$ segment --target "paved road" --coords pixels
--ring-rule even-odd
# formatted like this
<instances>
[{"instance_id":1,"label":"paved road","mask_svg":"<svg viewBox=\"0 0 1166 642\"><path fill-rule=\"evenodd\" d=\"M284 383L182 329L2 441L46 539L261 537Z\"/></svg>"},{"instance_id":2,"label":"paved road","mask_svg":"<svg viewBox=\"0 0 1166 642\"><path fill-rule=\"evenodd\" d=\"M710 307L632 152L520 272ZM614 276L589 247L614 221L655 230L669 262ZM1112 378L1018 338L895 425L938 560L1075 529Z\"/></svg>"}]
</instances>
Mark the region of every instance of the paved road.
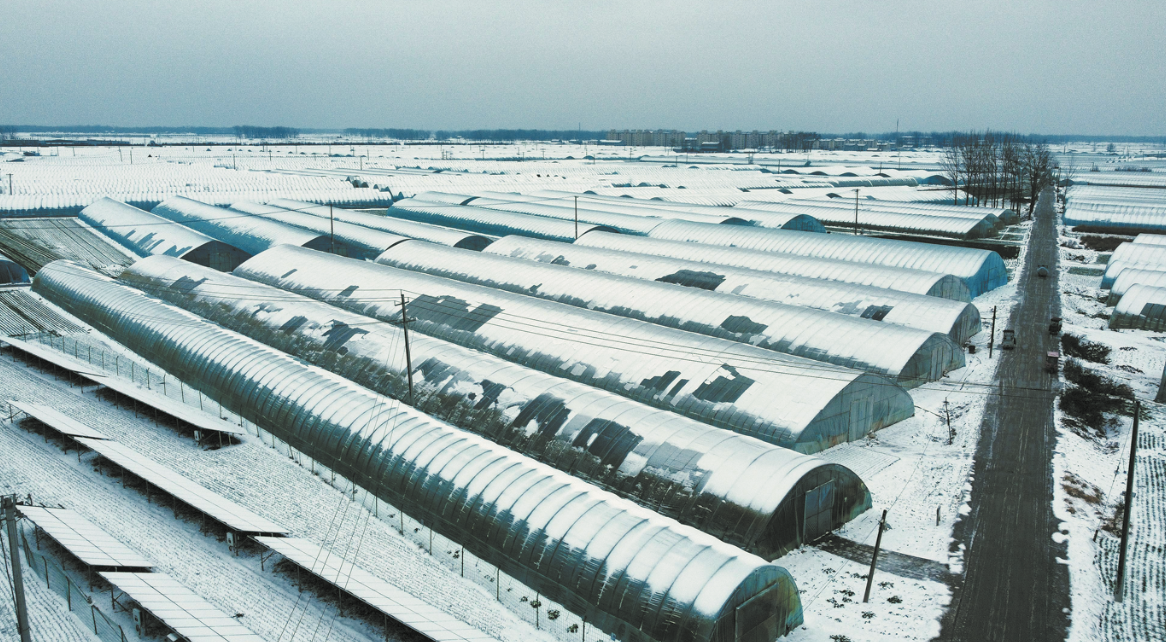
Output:
<instances>
[{"instance_id":1,"label":"paved road","mask_svg":"<svg viewBox=\"0 0 1166 642\"><path fill-rule=\"evenodd\" d=\"M953 601L943 619L940 640L975 642L1021 641L1038 642L1065 640L1069 621L1069 581L1067 567L1056 560L1067 556L1064 545L1052 542L1058 523L1053 513L1052 458L1056 436L1054 427L1052 377L1043 370L1046 351L1058 349L1056 339L1047 333L1048 319L1059 315L1060 305L1056 274L1057 249L1055 212L1051 192L1040 200L1018 289L1023 295L1006 327L1016 330L1018 349L1004 352L998 372L1005 394L989 399L975 461L970 513L955 526L955 542L966 547L963 578L953 581ZM1038 278L1035 273L1038 265L1049 266L1049 278Z\"/></svg>"}]
</instances>

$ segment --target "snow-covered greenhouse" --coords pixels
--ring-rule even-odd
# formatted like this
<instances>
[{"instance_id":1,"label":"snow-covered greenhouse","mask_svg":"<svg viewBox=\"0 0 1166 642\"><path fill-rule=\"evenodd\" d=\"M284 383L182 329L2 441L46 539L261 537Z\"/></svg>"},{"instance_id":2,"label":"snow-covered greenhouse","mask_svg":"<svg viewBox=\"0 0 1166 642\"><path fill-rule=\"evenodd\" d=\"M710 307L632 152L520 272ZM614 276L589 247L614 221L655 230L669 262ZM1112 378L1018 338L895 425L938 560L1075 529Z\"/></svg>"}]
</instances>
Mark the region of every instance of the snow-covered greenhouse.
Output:
<instances>
[{"instance_id":1,"label":"snow-covered greenhouse","mask_svg":"<svg viewBox=\"0 0 1166 642\"><path fill-rule=\"evenodd\" d=\"M240 249L167 219L116 200L105 197L82 209L79 215L80 219L140 257L162 255L175 257L222 271L229 271L252 255Z\"/></svg>"},{"instance_id":2,"label":"snow-covered greenhouse","mask_svg":"<svg viewBox=\"0 0 1166 642\"><path fill-rule=\"evenodd\" d=\"M999 219L993 215L985 213L976 218L939 215L925 211L895 210L884 207L868 207L864 202L856 209L852 202L849 207L835 201L822 201L820 205L806 201L786 201L775 203L742 203L732 209L741 210L740 217L751 218L748 212L762 210L767 212L810 215L828 225L850 229L884 231L910 234L938 236L966 240L989 237L994 235L999 226ZM769 227L762 221L758 221L760 227Z\"/></svg>"},{"instance_id":3,"label":"snow-covered greenhouse","mask_svg":"<svg viewBox=\"0 0 1166 642\"><path fill-rule=\"evenodd\" d=\"M688 260L715 265L729 266L809 278L865 285L966 302L971 300L970 291L963 281L953 275L930 271L849 261L719 246L604 233L599 232L582 237L575 241L576 245Z\"/></svg>"},{"instance_id":4,"label":"snow-covered greenhouse","mask_svg":"<svg viewBox=\"0 0 1166 642\"><path fill-rule=\"evenodd\" d=\"M584 269L652 281L671 283L717 292L812 308L945 334L960 345L980 330L980 316L976 307L968 303L885 288L685 260L536 239L511 235L498 240L486 249L485 253Z\"/></svg>"},{"instance_id":5,"label":"snow-covered greenhouse","mask_svg":"<svg viewBox=\"0 0 1166 642\"><path fill-rule=\"evenodd\" d=\"M1129 287L1116 305L1109 319L1109 328L1114 329L1137 329L1161 332L1166 331L1166 287L1157 287L1145 284L1137 284Z\"/></svg>"},{"instance_id":6,"label":"snow-covered greenhouse","mask_svg":"<svg viewBox=\"0 0 1166 642\"><path fill-rule=\"evenodd\" d=\"M207 236L254 255L272 247L283 244L306 247L327 252L334 246L328 235L311 232L302 228L252 215L210 205L181 196L175 196L165 200L151 210L153 214L195 230Z\"/></svg>"},{"instance_id":7,"label":"snow-covered greenhouse","mask_svg":"<svg viewBox=\"0 0 1166 642\"><path fill-rule=\"evenodd\" d=\"M413 242L392 248L378 258L377 263L448 278L689 331L734 340L783 353L886 376L909 388L941 378L945 372L964 366L962 350L943 334L815 309L603 273L557 265L527 262L520 259Z\"/></svg>"},{"instance_id":8,"label":"snow-covered greenhouse","mask_svg":"<svg viewBox=\"0 0 1166 642\"><path fill-rule=\"evenodd\" d=\"M726 340L424 274L289 247L277 247L242 264L233 274L319 299L364 315L399 324L401 314L398 293L407 295L409 329L498 356L509 361L600 388L707 423L803 452L814 452L855 439L913 415L910 394L887 378Z\"/></svg>"},{"instance_id":9,"label":"snow-covered greenhouse","mask_svg":"<svg viewBox=\"0 0 1166 642\"><path fill-rule=\"evenodd\" d=\"M1134 285L1143 284L1155 287L1166 287L1166 269L1127 268L1122 270L1114 280L1110 289L1107 304L1111 306L1116 305L1127 291Z\"/></svg>"},{"instance_id":10,"label":"snow-covered greenhouse","mask_svg":"<svg viewBox=\"0 0 1166 642\"><path fill-rule=\"evenodd\" d=\"M410 238L340 221L332 221L306 213L289 210L281 207L252 203L244 201L231 205L232 210L265 218L327 236L335 245L332 253L363 259L373 259L381 253L397 244L410 240Z\"/></svg>"},{"instance_id":11,"label":"snow-covered greenhouse","mask_svg":"<svg viewBox=\"0 0 1166 642\"><path fill-rule=\"evenodd\" d=\"M491 243L492 238L447 227L394 218L361 211L326 206L288 199L280 199L269 201L267 205L310 214L320 217L357 225L389 233L448 246L474 250L480 250Z\"/></svg>"},{"instance_id":12,"label":"snow-covered greenhouse","mask_svg":"<svg viewBox=\"0 0 1166 642\"><path fill-rule=\"evenodd\" d=\"M595 484L770 560L847 522L870 506L870 496L860 478L844 467L650 407L608 392L550 375L424 335L410 336L411 359L400 348L404 340L400 328L289 292L161 257L137 262L120 276L123 281L237 332L343 376L378 393L409 403L424 413L470 431ZM827 483L834 490L830 505L806 512L806 493ZM225 299L221 293L251 291L250 297Z\"/></svg>"},{"instance_id":13,"label":"snow-covered greenhouse","mask_svg":"<svg viewBox=\"0 0 1166 642\"><path fill-rule=\"evenodd\" d=\"M401 404L385 404L381 396L346 379L216 325L71 262L57 261L40 270L33 284L38 293L273 435L315 462L365 490L368 501L375 497L395 507L551 600L584 617L589 625L622 639L643 642L681 640L724 642L740 639L738 632L753 630L757 639L771 640L802 624L802 612L796 584L785 569L700 531Z\"/></svg>"},{"instance_id":14,"label":"snow-covered greenhouse","mask_svg":"<svg viewBox=\"0 0 1166 642\"><path fill-rule=\"evenodd\" d=\"M514 234L553 240L569 241L593 231L618 232L614 228L602 225L562 220L475 207L471 205L454 205L408 198L394 203L385 214L389 216L414 221L452 227L470 232L496 237Z\"/></svg>"},{"instance_id":15,"label":"snow-covered greenhouse","mask_svg":"<svg viewBox=\"0 0 1166 642\"><path fill-rule=\"evenodd\" d=\"M1159 270L1166 269L1166 246L1143 243L1126 243L1121 244L1114 250L1109 259L1103 274L1100 288L1109 289L1124 270L1135 268Z\"/></svg>"},{"instance_id":16,"label":"snow-covered greenhouse","mask_svg":"<svg viewBox=\"0 0 1166 642\"><path fill-rule=\"evenodd\" d=\"M721 226L675 221L670 221L655 227L649 235L653 238L759 250L820 258L827 258L894 267L902 267L954 275L964 281L974 297L1007 283L1007 272L1004 262L997 253L985 250L961 247L945 246L877 238L819 234L742 226Z\"/></svg>"},{"instance_id":17,"label":"snow-covered greenhouse","mask_svg":"<svg viewBox=\"0 0 1166 642\"><path fill-rule=\"evenodd\" d=\"M23 267L2 254L0 254L0 285L13 285L28 284L30 281L28 273Z\"/></svg>"}]
</instances>

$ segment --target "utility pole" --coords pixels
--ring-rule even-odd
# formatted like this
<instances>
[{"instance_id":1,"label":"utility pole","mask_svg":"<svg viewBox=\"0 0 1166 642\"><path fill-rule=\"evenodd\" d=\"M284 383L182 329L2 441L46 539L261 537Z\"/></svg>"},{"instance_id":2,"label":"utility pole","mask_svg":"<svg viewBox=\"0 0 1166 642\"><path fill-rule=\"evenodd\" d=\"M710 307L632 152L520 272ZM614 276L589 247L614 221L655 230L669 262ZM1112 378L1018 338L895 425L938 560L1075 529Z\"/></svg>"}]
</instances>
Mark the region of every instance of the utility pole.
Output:
<instances>
[{"instance_id":1,"label":"utility pole","mask_svg":"<svg viewBox=\"0 0 1166 642\"><path fill-rule=\"evenodd\" d=\"M411 363L411 355L409 337L407 327L407 316L406 303L403 291L400 292L401 300L402 316L401 320L404 336L407 373L409 400L410 405L414 405L413 384L413 379Z\"/></svg>"},{"instance_id":2,"label":"utility pole","mask_svg":"<svg viewBox=\"0 0 1166 642\"><path fill-rule=\"evenodd\" d=\"M855 224L854 233L856 236L859 235L859 224L858 220L859 212L859 189L854 189L856 195L855 199Z\"/></svg>"},{"instance_id":3,"label":"utility pole","mask_svg":"<svg viewBox=\"0 0 1166 642\"><path fill-rule=\"evenodd\" d=\"M16 513L15 494L1 498L6 517L11 563L13 587L18 629L21 642L31 642L30 625L26 606L21 565L17 540L18 535Z\"/></svg>"},{"instance_id":4,"label":"utility pole","mask_svg":"<svg viewBox=\"0 0 1166 642\"><path fill-rule=\"evenodd\" d=\"M7 174L9 181L9 195L13 195L14 194L13 190L12 181L13 173L9 173Z\"/></svg>"},{"instance_id":5,"label":"utility pole","mask_svg":"<svg viewBox=\"0 0 1166 642\"><path fill-rule=\"evenodd\" d=\"M886 522L887 510L884 509L879 525L878 533L876 538L876 542L873 554L863 601L865 603L869 602L869 597L872 586L876 568L877 559L881 544L881 539Z\"/></svg>"},{"instance_id":6,"label":"utility pole","mask_svg":"<svg viewBox=\"0 0 1166 642\"><path fill-rule=\"evenodd\" d=\"M330 248L331 253L335 254L334 226L333 205L329 203L330 221Z\"/></svg>"},{"instance_id":7,"label":"utility pole","mask_svg":"<svg viewBox=\"0 0 1166 642\"><path fill-rule=\"evenodd\" d=\"M575 237L576 241L579 237L578 228L578 196L574 196L574 209L575 231Z\"/></svg>"},{"instance_id":8,"label":"utility pole","mask_svg":"<svg viewBox=\"0 0 1166 642\"><path fill-rule=\"evenodd\" d=\"M948 401L945 397L944 404L944 408L947 427L949 434L948 445L952 445L954 441L954 432L951 427L949 407Z\"/></svg>"},{"instance_id":9,"label":"utility pole","mask_svg":"<svg viewBox=\"0 0 1166 642\"><path fill-rule=\"evenodd\" d=\"M997 311L996 306L993 306L993 312L992 317L990 338L989 349L989 356L991 359L993 355L994 345L995 330L996 320L996 313Z\"/></svg>"},{"instance_id":10,"label":"utility pole","mask_svg":"<svg viewBox=\"0 0 1166 642\"><path fill-rule=\"evenodd\" d=\"M1116 602L1123 602L1125 568L1130 520L1132 509L1134 478L1137 444L1137 438L1140 409L1140 403L1135 400L1129 463L1127 477L1121 541L1114 596Z\"/></svg>"}]
</instances>

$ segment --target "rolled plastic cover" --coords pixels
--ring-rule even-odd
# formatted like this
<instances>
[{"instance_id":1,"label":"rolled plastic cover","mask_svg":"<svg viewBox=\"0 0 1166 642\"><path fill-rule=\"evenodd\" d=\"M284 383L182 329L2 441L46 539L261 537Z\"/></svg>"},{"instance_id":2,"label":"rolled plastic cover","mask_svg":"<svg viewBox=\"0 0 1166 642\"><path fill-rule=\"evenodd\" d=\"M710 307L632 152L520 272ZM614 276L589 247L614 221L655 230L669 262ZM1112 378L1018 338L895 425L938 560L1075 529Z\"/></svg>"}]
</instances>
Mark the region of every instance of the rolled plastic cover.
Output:
<instances>
[{"instance_id":1,"label":"rolled plastic cover","mask_svg":"<svg viewBox=\"0 0 1166 642\"><path fill-rule=\"evenodd\" d=\"M314 215L321 218L341 221L393 234L453 247L475 250L480 250L490 244L494 238L442 226L406 220L349 209L331 207L289 199L276 199L267 203L269 205Z\"/></svg>"},{"instance_id":2,"label":"rolled plastic cover","mask_svg":"<svg viewBox=\"0 0 1166 642\"><path fill-rule=\"evenodd\" d=\"M240 266L233 274L321 300L360 314L399 324L401 292L408 298L408 328L554 375L564 377L771 443L810 453L854 439L913 415L913 402L904 389L886 378L730 341L420 273L335 257L290 247L278 247Z\"/></svg>"},{"instance_id":3,"label":"rolled plastic cover","mask_svg":"<svg viewBox=\"0 0 1166 642\"><path fill-rule=\"evenodd\" d=\"M952 275L915 269L875 265L850 261L801 256L793 254L665 240L597 232L576 240L574 245L688 260L715 265L737 267L766 272L878 287L964 302L972 300L969 290L962 280Z\"/></svg>"},{"instance_id":4,"label":"rolled plastic cover","mask_svg":"<svg viewBox=\"0 0 1166 642\"><path fill-rule=\"evenodd\" d=\"M793 254L821 258L837 259L869 264L918 269L953 275L964 281L973 297L1007 284L1007 269L998 253L979 249L865 237L815 234L796 231L739 226L717 226L677 221L669 221L654 228L648 236L654 238Z\"/></svg>"},{"instance_id":5,"label":"rolled plastic cover","mask_svg":"<svg viewBox=\"0 0 1166 642\"><path fill-rule=\"evenodd\" d=\"M671 258L514 236L507 236L495 242L485 253L667 283L822 310L945 334L955 342L962 343L982 329L978 309L971 304L884 288Z\"/></svg>"},{"instance_id":6,"label":"rolled plastic cover","mask_svg":"<svg viewBox=\"0 0 1166 642\"><path fill-rule=\"evenodd\" d=\"M402 329L309 298L165 257L140 260L120 276L121 280L223 326L347 378L378 393L407 402L419 410L574 475L770 560L803 543L807 524L799 505L808 491L830 481L835 489L828 528L838 527L870 507L870 496L861 480L849 469L664 411L592 387L556 377L414 332L409 339L411 359L406 359Z\"/></svg>"},{"instance_id":7,"label":"rolled plastic cover","mask_svg":"<svg viewBox=\"0 0 1166 642\"><path fill-rule=\"evenodd\" d=\"M392 248L377 258L378 263L498 289L739 342L805 358L887 376L908 388L941 378L946 371L964 366L962 350L943 334L809 308L609 274L542 263L531 264L516 258L421 244Z\"/></svg>"},{"instance_id":8,"label":"rolled plastic cover","mask_svg":"<svg viewBox=\"0 0 1166 642\"><path fill-rule=\"evenodd\" d=\"M783 634L803 621L794 579L783 568L489 441L386 399L348 380L221 327L65 260L46 265L33 282L38 293L292 446L417 519L547 597L584 616L591 625L627 640L722 640L733 630L739 607L762 602L761 615L775 620L773 634Z\"/></svg>"}]
</instances>

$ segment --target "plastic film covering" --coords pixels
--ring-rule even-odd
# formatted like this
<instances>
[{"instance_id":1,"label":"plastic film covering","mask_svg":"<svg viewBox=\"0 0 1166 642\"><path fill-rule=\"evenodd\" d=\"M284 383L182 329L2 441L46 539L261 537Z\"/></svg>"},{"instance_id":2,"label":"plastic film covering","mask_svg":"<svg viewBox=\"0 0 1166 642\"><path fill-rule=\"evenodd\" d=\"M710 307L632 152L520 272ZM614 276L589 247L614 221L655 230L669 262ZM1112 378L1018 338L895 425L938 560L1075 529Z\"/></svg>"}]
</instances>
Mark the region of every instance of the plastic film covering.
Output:
<instances>
[{"instance_id":1,"label":"plastic film covering","mask_svg":"<svg viewBox=\"0 0 1166 642\"><path fill-rule=\"evenodd\" d=\"M520 259L490 254L472 254L463 250L414 243L387 251L377 259L378 263L498 289L739 342L805 358L887 376L910 388L942 377L946 371L963 366L962 351L945 335L821 310L609 274L541 263L531 264Z\"/></svg>"},{"instance_id":2,"label":"plastic film covering","mask_svg":"<svg viewBox=\"0 0 1166 642\"><path fill-rule=\"evenodd\" d=\"M1133 268L1122 270L1114 280L1110 289L1106 305L1112 306L1116 305L1128 289L1134 285L1143 284L1155 287L1166 287L1166 269L1146 269Z\"/></svg>"},{"instance_id":3,"label":"plastic film covering","mask_svg":"<svg viewBox=\"0 0 1166 642\"><path fill-rule=\"evenodd\" d=\"M1166 331L1166 287L1159 287L1143 284L1136 284L1129 287L1116 305L1109 319L1109 328L1114 329L1138 329L1159 332Z\"/></svg>"},{"instance_id":4,"label":"plastic film covering","mask_svg":"<svg viewBox=\"0 0 1166 642\"><path fill-rule=\"evenodd\" d=\"M1102 277L1101 289L1109 289L1123 270L1134 268L1158 270L1166 269L1166 246L1132 243L1127 242L1119 245L1114 251L1110 257Z\"/></svg>"},{"instance_id":5,"label":"plastic film covering","mask_svg":"<svg viewBox=\"0 0 1166 642\"><path fill-rule=\"evenodd\" d=\"M643 212L636 214L619 213L590 208L585 205L576 209L573 204L549 203L534 201L519 201L502 198L475 198L471 203L475 207L533 215L570 221L574 221L577 212L579 221L607 226L627 234L645 235L658 224L669 218L656 215L668 212L661 210ZM685 220L699 219L699 222L714 224L747 225L752 223L741 218L729 217L712 217L689 215Z\"/></svg>"},{"instance_id":6,"label":"plastic film covering","mask_svg":"<svg viewBox=\"0 0 1166 642\"><path fill-rule=\"evenodd\" d=\"M1134 238L1133 243L1151 245L1166 245L1166 235L1158 234L1151 234L1147 233L1145 234L1139 234Z\"/></svg>"},{"instance_id":7,"label":"plastic film covering","mask_svg":"<svg viewBox=\"0 0 1166 642\"><path fill-rule=\"evenodd\" d=\"M1166 234L1166 204L1156 206L1143 203L1139 204L1083 201L1070 196L1063 217L1063 224L1090 230L1106 230L1130 232L1146 232Z\"/></svg>"},{"instance_id":8,"label":"plastic film covering","mask_svg":"<svg viewBox=\"0 0 1166 642\"><path fill-rule=\"evenodd\" d=\"M906 268L893 267L756 250L691 243L597 232L576 240L574 245L688 260L712 265L738 267L765 272L878 287L964 302L971 301L970 291L963 281L952 275Z\"/></svg>"},{"instance_id":9,"label":"plastic film covering","mask_svg":"<svg viewBox=\"0 0 1166 642\"><path fill-rule=\"evenodd\" d=\"M512 234L552 240L569 241L593 231L618 232L614 228L581 222L577 225L573 222L523 214L485 209L468 205L464 206L429 202L409 198L397 202L385 212L387 216L420 222L441 225L496 237Z\"/></svg>"},{"instance_id":10,"label":"plastic film covering","mask_svg":"<svg viewBox=\"0 0 1166 642\"><path fill-rule=\"evenodd\" d=\"M491 243L493 238L441 226L404 220L366 212L337 208L288 199L277 199L267 204L290 210L302 212L326 219L330 218L339 221L389 233L448 246L474 250L480 250Z\"/></svg>"},{"instance_id":11,"label":"plastic film covering","mask_svg":"<svg viewBox=\"0 0 1166 642\"><path fill-rule=\"evenodd\" d=\"M784 633L803 621L796 586L787 571L708 535L484 439L386 399L346 379L223 328L69 262L57 261L42 269L33 283L39 293L279 438L404 511L545 596L586 617L589 623L624 640L732 641L739 607L756 598L766 601L765 616L776 616L776 633Z\"/></svg>"},{"instance_id":12,"label":"plastic film covering","mask_svg":"<svg viewBox=\"0 0 1166 642\"><path fill-rule=\"evenodd\" d=\"M474 432L771 560L804 542L804 494L829 480L835 489L831 528L841 525L871 506L866 486L849 469L634 402L611 393L519 366L493 356L414 333L410 338L414 385L412 405L422 412ZM401 329L305 297L162 257L138 261L120 279L221 325L331 371L377 392L403 401L410 398Z\"/></svg>"},{"instance_id":13,"label":"plastic film covering","mask_svg":"<svg viewBox=\"0 0 1166 642\"><path fill-rule=\"evenodd\" d=\"M823 207L788 201L777 203L739 205L733 209L742 210L741 217L750 218L749 212L757 211L791 213L799 213L813 216L824 223L836 227L853 228L856 224L860 230L873 230L936 236L959 239L974 239L992 236L996 228L994 221L998 221L995 216L985 215L977 219L962 217L940 216L922 212L892 211L862 207L860 203L856 217L855 207ZM761 227L769 227L763 219L752 219Z\"/></svg>"},{"instance_id":14,"label":"plastic film covering","mask_svg":"<svg viewBox=\"0 0 1166 642\"><path fill-rule=\"evenodd\" d=\"M570 379L778 445L809 453L854 439L913 415L913 405L907 392L886 378L720 339L410 271L285 247L276 248L241 265L233 274L332 303L357 313L391 322L400 323L399 293L408 296L409 329L494 355L520 365Z\"/></svg>"},{"instance_id":15,"label":"plastic film covering","mask_svg":"<svg viewBox=\"0 0 1166 642\"><path fill-rule=\"evenodd\" d=\"M998 254L987 250L845 235L825 235L777 229L763 229L741 226L717 226L676 221L669 221L654 228L649 236L654 238L783 253L929 271L952 275L963 280L972 296L977 296L1007 283L1007 272L1004 262Z\"/></svg>"},{"instance_id":16,"label":"plastic film covering","mask_svg":"<svg viewBox=\"0 0 1166 642\"><path fill-rule=\"evenodd\" d=\"M213 206L181 196L175 196L165 200L152 210L153 214L188 227L245 252L254 255L277 245L284 244L328 251L332 245L328 237L298 227L252 215Z\"/></svg>"},{"instance_id":17,"label":"plastic film covering","mask_svg":"<svg viewBox=\"0 0 1166 642\"><path fill-rule=\"evenodd\" d=\"M252 214L324 235L329 239L329 245L335 244L333 253L360 259L373 259L385 250L404 242L413 240L407 237L367 228L342 221L333 221L310 214L275 206L252 203L244 201L231 205L232 210Z\"/></svg>"},{"instance_id":18,"label":"plastic film covering","mask_svg":"<svg viewBox=\"0 0 1166 642\"><path fill-rule=\"evenodd\" d=\"M28 273L23 267L2 254L0 254L0 285L13 285L28 284L30 280Z\"/></svg>"},{"instance_id":19,"label":"plastic film covering","mask_svg":"<svg viewBox=\"0 0 1166 642\"><path fill-rule=\"evenodd\" d=\"M177 223L110 198L102 198L79 212L80 219L139 256L163 255L181 258L190 262L228 272L251 255L241 250Z\"/></svg>"},{"instance_id":20,"label":"plastic film covering","mask_svg":"<svg viewBox=\"0 0 1166 642\"><path fill-rule=\"evenodd\" d=\"M589 270L652 281L677 284L700 289L811 308L934 332L941 332L960 344L980 331L980 316L976 307L967 303L876 287L709 264L692 261L513 236L508 236L495 242L485 253Z\"/></svg>"},{"instance_id":21,"label":"plastic film covering","mask_svg":"<svg viewBox=\"0 0 1166 642\"><path fill-rule=\"evenodd\" d=\"M457 194L433 191L427 191L415 195L412 198L418 201L457 205L466 205L475 198L475 196L463 194Z\"/></svg>"},{"instance_id":22,"label":"plastic film covering","mask_svg":"<svg viewBox=\"0 0 1166 642\"><path fill-rule=\"evenodd\" d=\"M665 201L572 193L553 190L533 192L534 196L573 206L574 197L578 196L580 204L592 209L641 216L649 215L666 219L687 220L695 222L713 222L706 219L736 217L754 223L759 219L764 220L767 227L824 233L826 228L814 217L800 214L788 215L777 213L762 214L753 211L749 217L732 208Z\"/></svg>"}]
</instances>

